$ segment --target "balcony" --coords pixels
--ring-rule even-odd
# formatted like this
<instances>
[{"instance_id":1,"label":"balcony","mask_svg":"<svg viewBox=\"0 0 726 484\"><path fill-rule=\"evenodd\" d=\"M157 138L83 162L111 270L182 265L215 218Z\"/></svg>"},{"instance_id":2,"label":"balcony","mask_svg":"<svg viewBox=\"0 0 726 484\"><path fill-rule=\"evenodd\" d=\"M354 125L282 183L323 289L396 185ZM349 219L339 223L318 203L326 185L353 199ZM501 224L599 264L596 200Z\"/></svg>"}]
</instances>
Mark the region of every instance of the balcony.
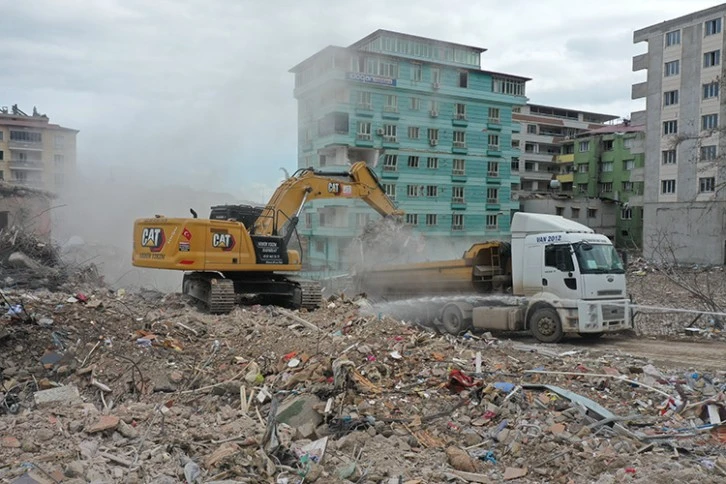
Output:
<instances>
[{"instance_id":1,"label":"balcony","mask_svg":"<svg viewBox=\"0 0 726 484\"><path fill-rule=\"evenodd\" d=\"M14 178L9 180L11 184L29 187L36 188L43 188L43 180L39 178L28 178L20 179Z\"/></svg>"},{"instance_id":2,"label":"balcony","mask_svg":"<svg viewBox=\"0 0 726 484\"><path fill-rule=\"evenodd\" d=\"M574 174L572 173L569 173L565 174L557 175L557 180L561 183L572 183L574 180Z\"/></svg>"},{"instance_id":3,"label":"balcony","mask_svg":"<svg viewBox=\"0 0 726 484\"><path fill-rule=\"evenodd\" d=\"M454 141L452 147L452 152L455 153L461 154L465 154L468 152L466 143L461 141Z\"/></svg>"},{"instance_id":4,"label":"balcony","mask_svg":"<svg viewBox=\"0 0 726 484\"><path fill-rule=\"evenodd\" d=\"M637 83L632 85L631 99L635 100L643 98L647 96L647 87L648 83L646 82Z\"/></svg>"},{"instance_id":5,"label":"balcony","mask_svg":"<svg viewBox=\"0 0 726 484\"><path fill-rule=\"evenodd\" d=\"M491 130L500 131L502 128L501 119L499 118L489 118L487 122L487 129Z\"/></svg>"},{"instance_id":6,"label":"balcony","mask_svg":"<svg viewBox=\"0 0 726 484\"><path fill-rule=\"evenodd\" d=\"M642 168L635 168L631 171L629 181L634 182L644 182L645 177L644 176L644 168L640 167Z\"/></svg>"},{"instance_id":7,"label":"balcony","mask_svg":"<svg viewBox=\"0 0 726 484\"><path fill-rule=\"evenodd\" d=\"M44 168L44 163L40 160L23 160L11 159L9 162L10 168L14 170L42 171Z\"/></svg>"},{"instance_id":8,"label":"balcony","mask_svg":"<svg viewBox=\"0 0 726 484\"><path fill-rule=\"evenodd\" d=\"M648 69L648 54L644 53L633 57L632 60L632 71L635 72L642 70Z\"/></svg>"},{"instance_id":9,"label":"balcony","mask_svg":"<svg viewBox=\"0 0 726 484\"><path fill-rule=\"evenodd\" d=\"M14 150L42 151L43 151L43 146L42 141L36 142L17 141L9 140L8 145L9 149Z\"/></svg>"},{"instance_id":10,"label":"balcony","mask_svg":"<svg viewBox=\"0 0 726 484\"><path fill-rule=\"evenodd\" d=\"M556 162L559 163L573 163L574 161L574 154L561 154L556 156Z\"/></svg>"},{"instance_id":11,"label":"balcony","mask_svg":"<svg viewBox=\"0 0 726 484\"><path fill-rule=\"evenodd\" d=\"M466 208L466 203L463 197L454 197L456 198L452 198L451 207L452 210L465 210Z\"/></svg>"},{"instance_id":12,"label":"balcony","mask_svg":"<svg viewBox=\"0 0 726 484\"><path fill-rule=\"evenodd\" d=\"M464 127L468 126L468 121L466 115L461 113L457 113L452 120L452 125L455 126L460 126Z\"/></svg>"}]
</instances>

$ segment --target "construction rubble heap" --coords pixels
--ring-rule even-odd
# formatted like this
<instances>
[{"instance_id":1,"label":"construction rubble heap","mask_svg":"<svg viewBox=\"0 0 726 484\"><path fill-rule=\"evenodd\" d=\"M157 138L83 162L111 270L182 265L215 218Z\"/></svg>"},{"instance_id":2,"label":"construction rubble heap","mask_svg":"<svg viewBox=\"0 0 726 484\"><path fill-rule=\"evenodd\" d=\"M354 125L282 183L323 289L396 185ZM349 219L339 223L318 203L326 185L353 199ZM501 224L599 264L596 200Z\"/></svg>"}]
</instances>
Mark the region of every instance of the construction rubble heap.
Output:
<instances>
[{"instance_id":1,"label":"construction rubble heap","mask_svg":"<svg viewBox=\"0 0 726 484\"><path fill-rule=\"evenodd\" d=\"M722 359L698 366L659 362L613 349L611 338L585 343L575 337L572 346L528 344L527 337L468 333L460 337L442 334L381 314L364 299L341 295L329 298L319 310L308 312L265 306L239 307L226 316L211 316L176 294L111 290L98 281L49 279L46 288L31 283L19 273L10 272L4 283L0 341L0 481L12 483L109 483L113 482L194 483L335 483L552 482L556 483L673 482L723 482L726 477L725 377ZM649 295L655 287L637 281L659 275L640 269L628 276ZM720 332L704 330L688 338L714 339ZM52 268L52 261L42 258L42 266Z\"/></svg>"}]
</instances>

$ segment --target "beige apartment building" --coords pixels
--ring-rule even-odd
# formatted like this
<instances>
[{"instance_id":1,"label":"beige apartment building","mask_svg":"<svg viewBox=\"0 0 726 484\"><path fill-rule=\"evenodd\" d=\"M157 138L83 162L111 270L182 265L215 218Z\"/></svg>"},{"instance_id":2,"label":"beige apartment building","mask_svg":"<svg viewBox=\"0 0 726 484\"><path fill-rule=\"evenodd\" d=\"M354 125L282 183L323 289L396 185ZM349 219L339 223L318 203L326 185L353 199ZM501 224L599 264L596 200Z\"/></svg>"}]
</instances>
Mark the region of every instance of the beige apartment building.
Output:
<instances>
[{"instance_id":1,"label":"beige apartment building","mask_svg":"<svg viewBox=\"0 0 726 484\"><path fill-rule=\"evenodd\" d=\"M27 114L15 105L11 107L0 106L0 179L10 184L42 189L52 192L60 191L75 172L76 162L76 140L77 130L50 123L46 114L41 114L34 108L32 114Z\"/></svg>"}]
</instances>

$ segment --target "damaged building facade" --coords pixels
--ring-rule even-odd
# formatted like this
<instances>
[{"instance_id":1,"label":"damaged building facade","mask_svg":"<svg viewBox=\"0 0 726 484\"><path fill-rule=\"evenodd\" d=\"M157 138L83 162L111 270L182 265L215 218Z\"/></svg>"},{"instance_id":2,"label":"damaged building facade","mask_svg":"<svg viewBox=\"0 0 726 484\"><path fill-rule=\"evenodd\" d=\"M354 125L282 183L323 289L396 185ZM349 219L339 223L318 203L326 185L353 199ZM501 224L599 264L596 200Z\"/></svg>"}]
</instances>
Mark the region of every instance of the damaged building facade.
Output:
<instances>
[{"instance_id":1,"label":"damaged building facade","mask_svg":"<svg viewBox=\"0 0 726 484\"><path fill-rule=\"evenodd\" d=\"M458 254L475 241L508 237L511 215L519 209L519 202L512 199L511 187L519 185L519 176L511 172L511 160L519 154L512 144L512 136L520 127L512 119L512 108L526 104L525 87L527 78L482 70L480 60L485 49L382 30L378 30L346 48L331 46L318 52L290 70L296 75L294 95L298 102L298 166L345 170L349 162L364 160L375 169L386 191L406 213L406 222L430 241L440 240L442 245ZM378 216L364 204L348 200L309 203L301 218L300 232L308 241L305 255L310 269L345 269L346 251L363 225Z\"/></svg>"},{"instance_id":2,"label":"damaged building facade","mask_svg":"<svg viewBox=\"0 0 726 484\"><path fill-rule=\"evenodd\" d=\"M51 222L50 211L53 195L44 191L23 186L14 185L0 180L0 234L8 233L16 228L26 232L31 233L39 239L50 240L51 230Z\"/></svg>"}]
</instances>

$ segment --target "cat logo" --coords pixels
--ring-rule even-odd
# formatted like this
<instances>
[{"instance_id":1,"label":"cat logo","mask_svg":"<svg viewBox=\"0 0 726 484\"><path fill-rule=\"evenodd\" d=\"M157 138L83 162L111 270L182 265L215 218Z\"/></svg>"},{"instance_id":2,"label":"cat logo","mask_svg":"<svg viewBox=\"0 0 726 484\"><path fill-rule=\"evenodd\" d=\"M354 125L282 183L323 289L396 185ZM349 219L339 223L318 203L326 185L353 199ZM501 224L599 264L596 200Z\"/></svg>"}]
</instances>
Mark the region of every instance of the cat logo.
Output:
<instances>
[{"instance_id":1,"label":"cat logo","mask_svg":"<svg viewBox=\"0 0 726 484\"><path fill-rule=\"evenodd\" d=\"M164 232L162 228L149 227L143 229L141 237L141 245L145 248L149 248L152 253L160 252L164 245L166 240Z\"/></svg>"},{"instance_id":2,"label":"cat logo","mask_svg":"<svg viewBox=\"0 0 726 484\"><path fill-rule=\"evenodd\" d=\"M338 194L340 191L340 184L336 182L329 182L328 185L328 191L329 193Z\"/></svg>"},{"instance_id":3,"label":"cat logo","mask_svg":"<svg viewBox=\"0 0 726 484\"><path fill-rule=\"evenodd\" d=\"M220 248L225 251L230 251L234 248L235 244L235 239L231 234L223 233L213 233L212 242L212 246L215 248Z\"/></svg>"}]
</instances>

